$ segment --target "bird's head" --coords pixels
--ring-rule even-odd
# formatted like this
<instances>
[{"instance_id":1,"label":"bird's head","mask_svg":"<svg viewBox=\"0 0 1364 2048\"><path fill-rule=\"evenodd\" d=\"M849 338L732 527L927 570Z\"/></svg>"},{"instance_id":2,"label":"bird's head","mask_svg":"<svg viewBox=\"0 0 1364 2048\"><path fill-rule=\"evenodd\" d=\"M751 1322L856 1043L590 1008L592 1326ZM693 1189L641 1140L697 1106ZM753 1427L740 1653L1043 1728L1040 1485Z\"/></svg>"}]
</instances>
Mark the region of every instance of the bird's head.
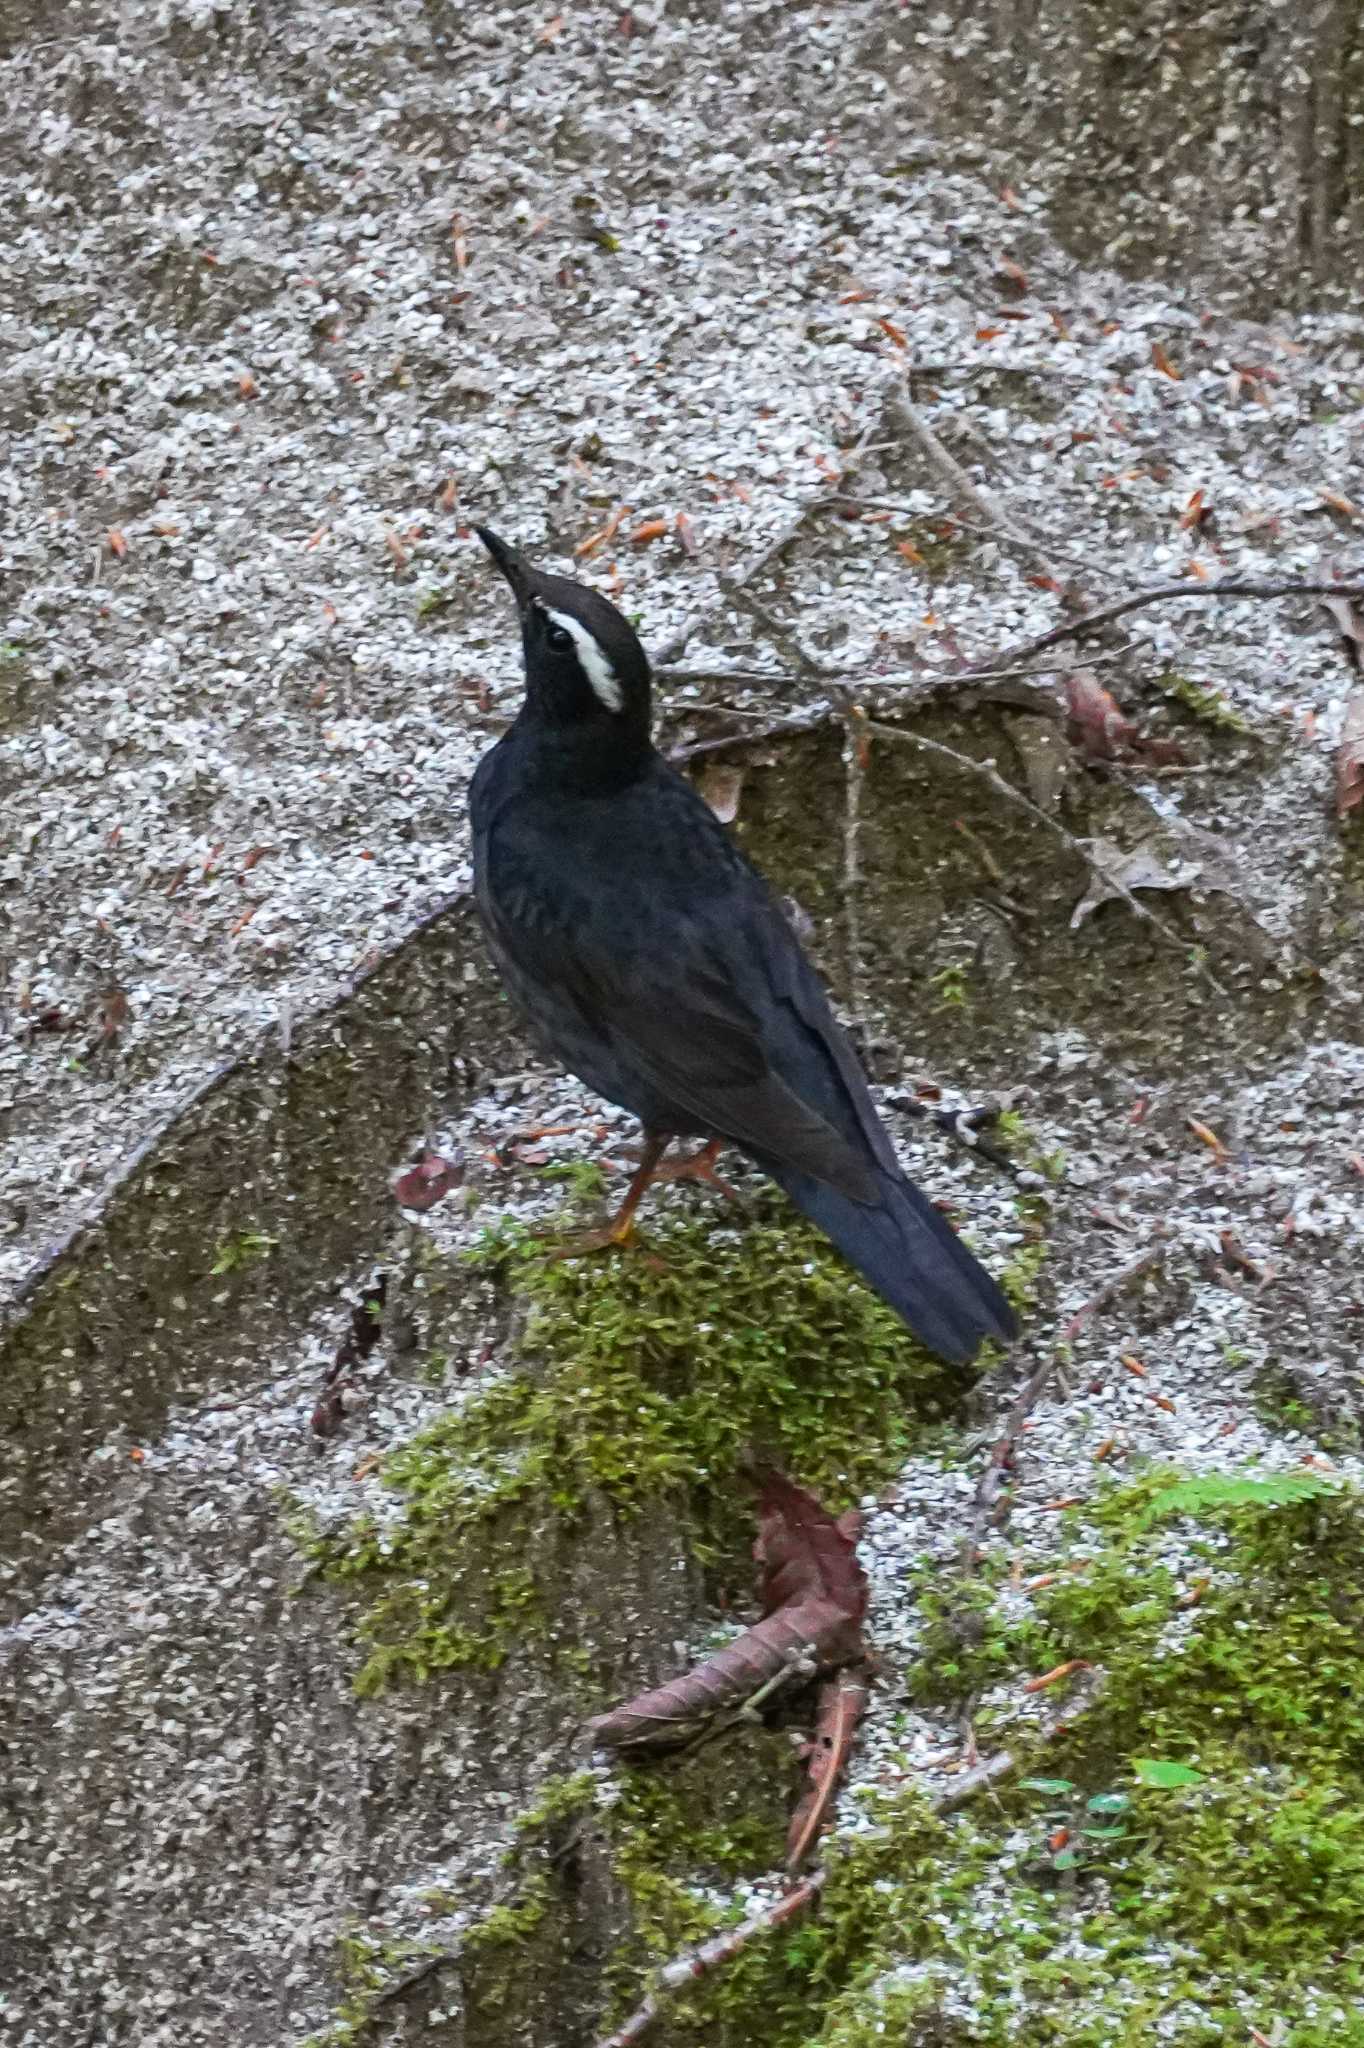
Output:
<instances>
[{"instance_id":1,"label":"bird's head","mask_svg":"<svg viewBox=\"0 0 1364 2048\"><path fill-rule=\"evenodd\" d=\"M488 528L476 527L477 534L510 587L520 615L526 679L526 710L538 723L562 729L592 731L607 750L648 746L650 711L650 663L637 636L626 618L600 593L572 579L536 570L514 549Z\"/></svg>"}]
</instances>

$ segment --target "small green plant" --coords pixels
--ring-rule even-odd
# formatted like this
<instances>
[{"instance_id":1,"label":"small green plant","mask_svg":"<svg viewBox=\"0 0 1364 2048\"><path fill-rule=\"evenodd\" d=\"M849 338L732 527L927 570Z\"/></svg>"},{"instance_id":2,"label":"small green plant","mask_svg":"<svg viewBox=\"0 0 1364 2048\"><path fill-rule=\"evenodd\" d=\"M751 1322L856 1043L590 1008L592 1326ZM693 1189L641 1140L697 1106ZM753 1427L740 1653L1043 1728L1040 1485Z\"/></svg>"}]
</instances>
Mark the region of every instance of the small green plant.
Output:
<instances>
[{"instance_id":1,"label":"small green plant","mask_svg":"<svg viewBox=\"0 0 1364 2048\"><path fill-rule=\"evenodd\" d=\"M1201 723L1209 727L1248 736L1251 729L1244 718L1230 705L1222 692L1195 683L1191 678L1174 671L1168 671L1157 679L1157 686L1165 696L1181 704Z\"/></svg>"},{"instance_id":2,"label":"small green plant","mask_svg":"<svg viewBox=\"0 0 1364 2048\"><path fill-rule=\"evenodd\" d=\"M930 977L930 986L937 994L940 1008L966 1008L969 1002L967 970L963 963L950 963Z\"/></svg>"},{"instance_id":3,"label":"small green plant","mask_svg":"<svg viewBox=\"0 0 1364 2048\"><path fill-rule=\"evenodd\" d=\"M222 1240L216 1248L214 1261L209 1270L211 1275L216 1276L247 1269L269 1258L279 1242L276 1238L257 1231L244 1231L233 1237Z\"/></svg>"}]
</instances>

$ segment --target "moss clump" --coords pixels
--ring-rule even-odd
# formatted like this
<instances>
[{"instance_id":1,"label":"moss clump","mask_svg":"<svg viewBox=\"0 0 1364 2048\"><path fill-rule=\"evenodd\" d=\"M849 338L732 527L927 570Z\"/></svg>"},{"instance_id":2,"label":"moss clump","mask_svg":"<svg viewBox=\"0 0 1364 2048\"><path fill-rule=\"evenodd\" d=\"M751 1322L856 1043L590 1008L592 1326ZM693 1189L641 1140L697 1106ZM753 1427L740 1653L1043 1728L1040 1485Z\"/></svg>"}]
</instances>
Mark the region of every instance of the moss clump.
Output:
<instances>
[{"instance_id":1,"label":"moss clump","mask_svg":"<svg viewBox=\"0 0 1364 2048\"><path fill-rule=\"evenodd\" d=\"M1251 729L1244 718L1231 706L1221 692L1201 686L1188 677L1175 671L1167 671L1156 679L1156 686L1168 698L1182 705L1200 723L1210 728L1249 737Z\"/></svg>"},{"instance_id":2,"label":"moss clump","mask_svg":"<svg viewBox=\"0 0 1364 2048\"><path fill-rule=\"evenodd\" d=\"M1188 1481L1157 1472L1066 1521L1058 1581L1029 1599L1000 1585L957 1597L978 1623L973 1665L918 1688L956 1697L964 1684L1008 1682L1005 1705L995 1704L996 1735L1046 1778L1014 1782L949 1819L932 1815L914 1794L871 1796L872 1832L830 1846L830 1875L816 1915L755 1943L671 2008L667 2043L731 2048L760 2037L765 2048L878 2048L902 2038L949 2048L1134 2048L1158 2036L1187 2048L1211 2048L1283 2019L1282 2048L1364 2048L1364 1967L1357 1941L1364 1905L1364 1502L1342 1488L1302 1492L1311 1475ZM1085 1657L1104 1674L1098 1694L1044 1750L1035 1730L1016 1721L1023 1677L1072 1657Z\"/></svg>"},{"instance_id":3,"label":"moss clump","mask_svg":"<svg viewBox=\"0 0 1364 2048\"><path fill-rule=\"evenodd\" d=\"M837 1509L895 1470L928 1416L941 1416L957 1386L816 1232L775 1196L744 1231L681 1221L651 1240L651 1256L553 1262L515 1233L490 1239L478 1255L528 1308L525 1374L503 1380L430 1426L385 1462L384 1477L404 1503L395 1519L367 1520L314 1540L310 1552L331 1577L364 1581L374 1596L360 1627L371 1651L357 1681L362 1691L455 1666L493 1667L555 1609L533 1560L562 1552L559 1536L585 1526L593 1503L628 1516L663 1506L703 1562L740 1561L752 1537L751 1495L736 1474L753 1449L782 1462Z\"/></svg>"}]
</instances>

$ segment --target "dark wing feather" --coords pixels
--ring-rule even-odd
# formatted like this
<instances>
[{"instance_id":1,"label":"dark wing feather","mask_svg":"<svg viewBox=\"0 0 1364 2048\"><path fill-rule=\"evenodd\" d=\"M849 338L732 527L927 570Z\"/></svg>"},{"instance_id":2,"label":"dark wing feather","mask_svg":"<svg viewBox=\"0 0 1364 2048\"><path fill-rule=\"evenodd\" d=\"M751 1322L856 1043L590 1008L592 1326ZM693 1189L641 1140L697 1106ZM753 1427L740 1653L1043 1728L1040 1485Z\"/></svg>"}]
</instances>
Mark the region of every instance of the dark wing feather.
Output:
<instances>
[{"instance_id":1,"label":"dark wing feather","mask_svg":"<svg viewBox=\"0 0 1364 2048\"><path fill-rule=\"evenodd\" d=\"M574 1011L579 1028L601 1043L625 1081L622 1099L637 1091L677 1107L683 1127L693 1123L835 1188L855 1201L877 1200L876 1176L866 1155L861 1105L848 1087L847 1066L865 1099L865 1087L791 930L755 878L739 869L740 887L721 900L729 914L681 917L671 924L666 964L585 919L569 927L539 920L532 937L500 903L484 906L492 937L509 964L532 971L538 988ZM868 1102L867 1119L883 1147L887 1144Z\"/></svg>"}]
</instances>

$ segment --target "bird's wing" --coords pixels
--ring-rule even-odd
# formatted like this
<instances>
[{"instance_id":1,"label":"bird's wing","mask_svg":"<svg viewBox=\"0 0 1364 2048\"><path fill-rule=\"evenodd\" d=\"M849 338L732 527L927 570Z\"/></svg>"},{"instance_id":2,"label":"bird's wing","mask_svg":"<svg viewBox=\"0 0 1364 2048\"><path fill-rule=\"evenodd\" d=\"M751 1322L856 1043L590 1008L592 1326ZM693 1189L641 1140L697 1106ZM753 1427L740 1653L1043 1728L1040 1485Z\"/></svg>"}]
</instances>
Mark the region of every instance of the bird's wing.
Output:
<instances>
[{"instance_id":1,"label":"bird's wing","mask_svg":"<svg viewBox=\"0 0 1364 2048\"><path fill-rule=\"evenodd\" d=\"M498 915L496 936L560 1001L572 1003L586 1030L609 1046L614 1059L693 1120L774 1163L811 1176L859 1202L878 1200L875 1165L894 1169L893 1157L852 1053L785 918L760 886L721 897L709 913L671 919L666 957L610 942L611 934L584 926L554 928L539 920L533 937Z\"/></svg>"}]
</instances>

